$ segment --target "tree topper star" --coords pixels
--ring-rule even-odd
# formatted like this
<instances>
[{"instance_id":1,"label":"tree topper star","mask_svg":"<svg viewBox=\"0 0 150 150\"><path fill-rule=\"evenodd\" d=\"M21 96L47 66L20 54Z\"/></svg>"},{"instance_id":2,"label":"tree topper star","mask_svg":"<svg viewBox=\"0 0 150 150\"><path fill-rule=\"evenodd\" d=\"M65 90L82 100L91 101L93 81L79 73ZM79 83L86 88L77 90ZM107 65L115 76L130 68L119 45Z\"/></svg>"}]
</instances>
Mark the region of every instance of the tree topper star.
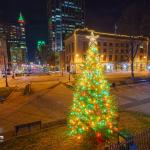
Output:
<instances>
[{"instance_id":1,"label":"tree topper star","mask_svg":"<svg viewBox=\"0 0 150 150\"><path fill-rule=\"evenodd\" d=\"M90 40L89 45L89 46L96 45L97 45L97 39L99 38L98 34L97 36L95 36L93 31L92 31L90 36L88 36L86 37Z\"/></svg>"}]
</instances>

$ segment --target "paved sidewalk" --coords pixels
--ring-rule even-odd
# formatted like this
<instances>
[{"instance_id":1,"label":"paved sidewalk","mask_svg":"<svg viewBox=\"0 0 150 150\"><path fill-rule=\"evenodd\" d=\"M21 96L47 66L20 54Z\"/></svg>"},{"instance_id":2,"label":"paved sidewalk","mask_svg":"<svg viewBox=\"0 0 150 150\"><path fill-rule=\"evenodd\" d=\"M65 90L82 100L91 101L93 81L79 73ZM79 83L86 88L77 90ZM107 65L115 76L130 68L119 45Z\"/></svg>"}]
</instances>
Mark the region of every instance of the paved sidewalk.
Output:
<instances>
[{"instance_id":1,"label":"paved sidewalk","mask_svg":"<svg viewBox=\"0 0 150 150\"><path fill-rule=\"evenodd\" d=\"M146 114L150 115L150 84L148 83L141 83L139 84L133 84L129 86L121 86L116 88L112 91L115 96L116 94L116 96L118 100L118 104L119 104L121 109L136 111L142 112Z\"/></svg>"},{"instance_id":2,"label":"paved sidewalk","mask_svg":"<svg viewBox=\"0 0 150 150\"><path fill-rule=\"evenodd\" d=\"M33 89L34 93L32 95L28 96L23 96L22 92L14 92L8 100L2 104L0 104L0 132L6 132L10 130L14 130L14 126L18 124L28 123L33 121L42 120L42 122L48 122L67 117L68 109L72 100L72 93L69 89L62 85L58 86L53 89L49 88L59 82L54 82L52 83L47 83L49 84L44 86L45 88L43 89L43 85L38 84L36 88L36 85L33 85Z\"/></svg>"}]
</instances>

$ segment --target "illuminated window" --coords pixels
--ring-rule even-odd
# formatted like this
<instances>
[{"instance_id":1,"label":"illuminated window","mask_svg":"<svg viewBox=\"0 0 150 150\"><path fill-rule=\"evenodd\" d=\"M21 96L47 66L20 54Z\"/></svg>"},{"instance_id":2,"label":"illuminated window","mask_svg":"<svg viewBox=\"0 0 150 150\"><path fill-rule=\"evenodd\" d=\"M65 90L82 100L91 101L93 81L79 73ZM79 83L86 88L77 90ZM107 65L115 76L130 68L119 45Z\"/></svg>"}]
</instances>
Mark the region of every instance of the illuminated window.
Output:
<instances>
[{"instance_id":1,"label":"illuminated window","mask_svg":"<svg viewBox=\"0 0 150 150\"><path fill-rule=\"evenodd\" d=\"M110 44L108 45L112 47L114 45L112 43L108 43Z\"/></svg>"},{"instance_id":2,"label":"illuminated window","mask_svg":"<svg viewBox=\"0 0 150 150\"><path fill-rule=\"evenodd\" d=\"M144 49L141 48L140 51L140 53L144 53Z\"/></svg>"},{"instance_id":3,"label":"illuminated window","mask_svg":"<svg viewBox=\"0 0 150 150\"><path fill-rule=\"evenodd\" d=\"M129 47L129 44L127 42L126 47Z\"/></svg>"},{"instance_id":4,"label":"illuminated window","mask_svg":"<svg viewBox=\"0 0 150 150\"><path fill-rule=\"evenodd\" d=\"M121 55L121 61L124 61L124 57L125 56Z\"/></svg>"},{"instance_id":5,"label":"illuminated window","mask_svg":"<svg viewBox=\"0 0 150 150\"><path fill-rule=\"evenodd\" d=\"M119 60L118 59L118 56L116 54L115 56L115 61Z\"/></svg>"},{"instance_id":6,"label":"illuminated window","mask_svg":"<svg viewBox=\"0 0 150 150\"><path fill-rule=\"evenodd\" d=\"M74 43L72 41L72 54L74 51Z\"/></svg>"},{"instance_id":7,"label":"illuminated window","mask_svg":"<svg viewBox=\"0 0 150 150\"><path fill-rule=\"evenodd\" d=\"M119 47L119 43L116 43L115 46L118 47Z\"/></svg>"},{"instance_id":8,"label":"illuminated window","mask_svg":"<svg viewBox=\"0 0 150 150\"><path fill-rule=\"evenodd\" d=\"M107 42L105 42L104 41L103 46L107 46Z\"/></svg>"},{"instance_id":9,"label":"illuminated window","mask_svg":"<svg viewBox=\"0 0 150 150\"><path fill-rule=\"evenodd\" d=\"M98 41L98 47L102 46L101 45L100 41L99 43Z\"/></svg>"},{"instance_id":10,"label":"illuminated window","mask_svg":"<svg viewBox=\"0 0 150 150\"><path fill-rule=\"evenodd\" d=\"M88 42L84 41L83 44L83 51L86 51L88 48Z\"/></svg>"},{"instance_id":11,"label":"illuminated window","mask_svg":"<svg viewBox=\"0 0 150 150\"><path fill-rule=\"evenodd\" d=\"M121 47L124 47L124 43L121 43Z\"/></svg>"},{"instance_id":12,"label":"illuminated window","mask_svg":"<svg viewBox=\"0 0 150 150\"><path fill-rule=\"evenodd\" d=\"M121 50L122 55L124 52L124 50Z\"/></svg>"},{"instance_id":13,"label":"illuminated window","mask_svg":"<svg viewBox=\"0 0 150 150\"><path fill-rule=\"evenodd\" d=\"M112 55L109 55L109 61L112 61Z\"/></svg>"},{"instance_id":14,"label":"illuminated window","mask_svg":"<svg viewBox=\"0 0 150 150\"><path fill-rule=\"evenodd\" d=\"M103 56L103 61L106 61L106 55Z\"/></svg>"},{"instance_id":15,"label":"illuminated window","mask_svg":"<svg viewBox=\"0 0 150 150\"><path fill-rule=\"evenodd\" d=\"M103 53L106 53L108 51L105 49L103 49Z\"/></svg>"}]
</instances>

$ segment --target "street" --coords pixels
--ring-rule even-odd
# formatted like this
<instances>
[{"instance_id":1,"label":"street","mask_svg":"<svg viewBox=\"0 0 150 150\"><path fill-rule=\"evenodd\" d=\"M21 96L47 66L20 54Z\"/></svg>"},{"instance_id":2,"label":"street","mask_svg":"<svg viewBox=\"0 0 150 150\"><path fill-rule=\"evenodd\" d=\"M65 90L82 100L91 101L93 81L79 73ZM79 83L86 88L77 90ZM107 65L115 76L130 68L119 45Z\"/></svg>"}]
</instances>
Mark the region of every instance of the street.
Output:
<instances>
[{"instance_id":1,"label":"street","mask_svg":"<svg viewBox=\"0 0 150 150\"><path fill-rule=\"evenodd\" d=\"M31 82L45 81L54 80L68 81L69 79L69 75L66 73L64 73L63 78L60 71L60 73L48 75L45 74L41 75L33 75L27 76L15 77L15 79L11 79L13 78L10 76L8 78L8 82L9 86L19 86L17 87L21 86L22 87ZM114 73L104 73L106 74L106 78L111 82L121 81L123 80L130 79L131 77L131 73L129 72L116 72ZM135 77L140 77L144 78L146 77L150 77L150 73L148 72L135 72ZM0 77L0 87L4 87L5 85L5 78ZM71 74L71 80L75 80L74 79Z\"/></svg>"}]
</instances>

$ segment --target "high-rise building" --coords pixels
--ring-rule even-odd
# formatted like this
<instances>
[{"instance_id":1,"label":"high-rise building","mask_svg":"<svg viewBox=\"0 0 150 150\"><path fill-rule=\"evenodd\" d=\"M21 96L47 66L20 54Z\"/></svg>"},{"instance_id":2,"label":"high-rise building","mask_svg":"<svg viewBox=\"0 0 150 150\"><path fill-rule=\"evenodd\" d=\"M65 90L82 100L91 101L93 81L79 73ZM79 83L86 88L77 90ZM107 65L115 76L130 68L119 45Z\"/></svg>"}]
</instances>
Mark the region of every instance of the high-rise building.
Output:
<instances>
[{"instance_id":1,"label":"high-rise building","mask_svg":"<svg viewBox=\"0 0 150 150\"><path fill-rule=\"evenodd\" d=\"M7 49L6 42L6 37L4 35L0 34L0 75L5 69L5 65L8 65Z\"/></svg>"},{"instance_id":2,"label":"high-rise building","mask_svg":"<svg viewBox=\"0 0 150 150\"><path fill-rule=\"evenodd\" d=\"M19 40L18 37L19 31L18 33L19 29L16 25L5 23L0 23L0 34L1 34L5 35L7 44L7 50L8 60L8 64L10 67L13 62L12 60L17 60L18 57L16 56L19 54L17 50L19 46L18 42L19 44Z\"/></svg>"},{"instance_id":3,"label":"high-rise building","mask_svg":"<svg viewBox=\"0 0 150 150\"><path fill-rule=\"evenodd\" d=\"M36 63L41 64L43 65L48 63L48 48L45 41L40 40L36 42L38 43L37 44L36 59Z\"/></svg>"},{"instance_id":4,"label":"high-rise building","mask_svg":"<svg viewBox=\"0 0 150 150\"><path fill-rule=\"evenodd\" d=\"M23 64L27 62L27 50L26 41L25 26L25 22L23 17L21 13L20 13L18 21L18 24L2 23L0 23L0 33L5 35L6 36L7 44L7 48L8 62L9 66L13 66L11 67L17 66L21 66L21 64Z\"/></svg>"},{"instance_id":5,"label":"high-rise building","mask_svg":"<svg viewBox=\"0 0 150 150\"><path fill-rule=\"evenodd\" d=\"M7 49L7 55L8 59L7 57L8 61L8 66L10 66L10 47L8 43L8 39L10 36L8 35L11 35L7 33L9 33L8 26L8 24L4 22L0 22L0 34L1 36L5 36L6 43L7 47L6 45Z\"/></svg>"},{"instance_id":6,"label":"high-rise building","mask_svg":"<svg viewBox=\"0 0 150 150\"><path fill-rule=\"evenodd\" d=\"M72 33L76 28L83 28L85 23L84 19L85 15L83 14L85 13L84 8L84 0L49 0L48 5L48 18L49 36L49 42L50 50L55 51L62 51L64 48L64 39L67 35Z\"/></svg>"},{"instance_id":7,"label":"high-rise building","mask_svg":"<svg viewBox=\"0 0 150 150\"><path fill-rule=\"evenodd\" d=\"M20 48L22 51L22 59L25 64L27 61L27 49L26 40L25 25L25 21L21 13L20 13L18 21L19 25L19 38Z\"/></svg>"}]
</instances>

